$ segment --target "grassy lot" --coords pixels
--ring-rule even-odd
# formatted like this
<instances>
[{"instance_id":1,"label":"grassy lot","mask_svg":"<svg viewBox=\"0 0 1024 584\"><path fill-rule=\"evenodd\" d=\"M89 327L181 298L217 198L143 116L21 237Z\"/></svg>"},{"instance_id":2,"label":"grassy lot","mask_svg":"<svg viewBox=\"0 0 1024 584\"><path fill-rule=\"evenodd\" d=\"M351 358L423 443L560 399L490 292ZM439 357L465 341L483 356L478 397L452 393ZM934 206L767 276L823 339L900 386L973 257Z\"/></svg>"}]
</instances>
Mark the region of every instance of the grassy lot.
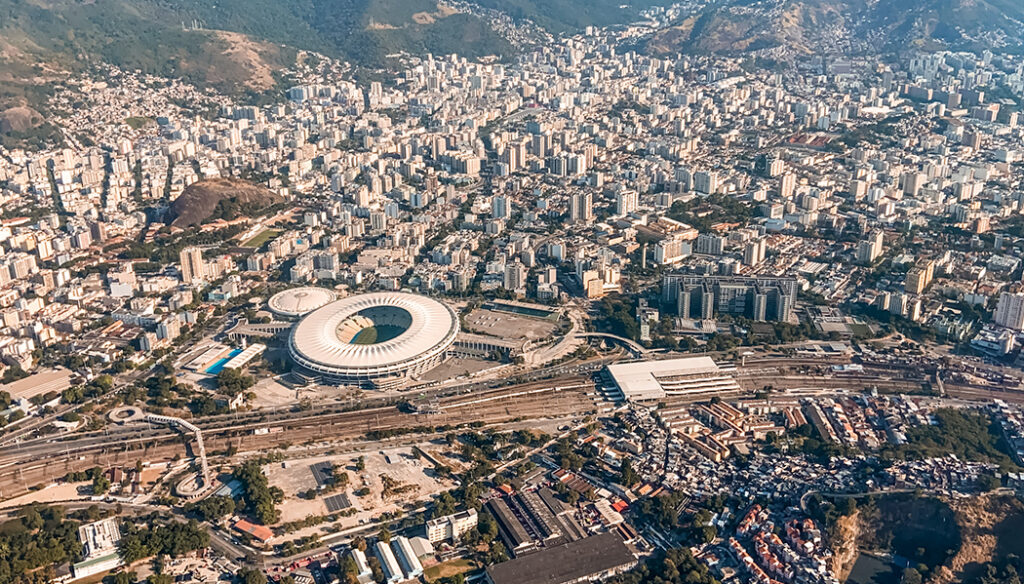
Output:
<instances>
[{"instance_id":1,"label":"grassy lot","mask_svg":"<svg viewBox=\"0 0 1024 584\"><path fill-rule=\"evenodd\" d=\"M269 229L263 231L247 241L242 245L245 247L260 247L268 241L278 236L281 232L277 230Z\"/></svg>"},{"instance_id":2,"label":"grassy lot","mask_svg":"<svg viewBox=\"0 0 1024 584\"><path fill-rule=\"evenodd\" d=\"M425 568L424 573L427 580L432 582L440 579L453 576L457 574L471 572L477 568L476 564L471 560L467 559L455 559Z\"/></svg>"},{"instance_id":3,"label":"grassy lot","mask_svg":"<svg viewBox=\"0 0 1024 584\"><path fill-rule=\"evenodd\" d=\"M154 122L152 118L140 116L134 116L126 119L125 122L128 125L133 129L139 129L148 124Z\"/></svg>"},{"instance_id":4,"label":"grassy lot","mask_svg":"<svg viewBox=\"0 0 1024 584\"><path fill-rule=\"evenodd\" d=\"M402 327L382 324L365 328L359 331L352 339L350 344L363 345L367 345L384 342L392 339L404 333L406 329Z\"/></svg>"},{"instance_id":5,"label":"grassy lot","mask_svg":"<svg viewBox=\"0 0 1024 584\"><path fill-rule=\"evenodd\" d=\"M867 338L871 337L873 333L870 327L865 324L854 323L849 325L849 328L853 334L860 337Z\"/></svg>"}]
</instances>

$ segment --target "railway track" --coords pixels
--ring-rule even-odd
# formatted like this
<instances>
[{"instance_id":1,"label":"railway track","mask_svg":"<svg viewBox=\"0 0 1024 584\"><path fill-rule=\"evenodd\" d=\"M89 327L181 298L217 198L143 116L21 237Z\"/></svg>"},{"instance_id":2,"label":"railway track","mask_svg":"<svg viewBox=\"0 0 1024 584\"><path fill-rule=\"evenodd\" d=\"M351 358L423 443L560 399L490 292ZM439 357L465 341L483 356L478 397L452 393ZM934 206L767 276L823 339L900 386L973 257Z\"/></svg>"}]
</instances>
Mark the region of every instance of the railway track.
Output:
<instances>
[{"instance_id":1,"label":"railway track","mask_svg":"<svg viewBox=\"0 0 1024 584\"><path fill-rule=\"evenodd\" d=\"M249 431L264 428L290 428L308 424L361 423L399 412L396 405L391 405L362 409L357 409L333 404L322 408L315 407L309 410L256 411L205 417L191 422L204 432L214 434L228 430ZM81 451L94 445L126 440L132 443L147 439L177 436L177 431L161 426L149 426L144 423L134 423L126 426L114 426L101 431L83 432L58 437L46 436L24 440L11 448L12 453L24 452L40 445L64 444L67 452ZM586 378L577 376L560 380L557 384L549 381L531 383L465 394L440 400L440 405L445 408L483 401L499 401L510 396L557 386L573 386L582 390L593 385L586 383ZM6 456L0 454L0 469ZM58 448L50 446L43 450L50 451Z\"/></svg>"},{"instance_id":2,"label":"railway track","mask_svg":"<svg viewBox=\"0 0 1024 584\"><path fill-rule=\"evenodd\" d=\"M281 446L328 441L340 442L363 438L370 431L400 431L398 435L411 428L455 426L468 423L492 424L522 419L575 415L596 410L597 404L585 394L586 383L578 389L559 391L538 391L538 387L505 388L487 393L487 401L466 407L471 400L465 397L451 400L457 413L404 413L394 406L338 413L301 412L294 417L234 423L223 420L203 424L204 443L211 455L229 448L240 450L264 450ZM71 471L82 470L95 466L131 464L140 459L151 461L167 460L181 455L183 446L189 439L170 429L141 427L137 424L63 441L41 439L12 448L0 456L0 495L7 497L13 488L20 493L35 484L52 481ZM259 429L268 429L267 434L254 434Z\"/></svg>"},{"instance_id":3,"label":"railway track","mask_svg":"<svg viewBox=\"0 0 1024 584\"><path fill-rule=\"evenodd\" d=\"M575 415L601 408L593 397L594 384L584 375L571 376L459 393L437 399L434 410L415 414L401 411L396 404L354 410L343 404L333 404L304 411L294 409L235 413L208 417L192 421L203 431L205 444L212 456L231 447L240 451L264 450L288 445L337 442L343 444L362 439L371 431L402 431L415 427L441 427L472 423L490 425L514 420ZM0 496L8 497L38 484L58 479L68 472L99 466L134 464L136 460L162 461L180 457L189 440L173 429L137 423L63 437L45 436L27 439L0 452ZM828 364L821 359L772 359L749 363L736 371L736 377L748 392L769 385L781 390L788 387L826 391L833 389L861 390L874 386L884 392L916 392L930 381L923 375L905 376L905 371L881 370L869 365L864 372L826 375L786 374L795 366ZM995 399L1024 404L1024 392L974 385L945 383L948 397L972 400ZM739 393L721 397L732 400L743 395ZM708 396L694 396L699 401Z\"/></svg>"}]
</instances>

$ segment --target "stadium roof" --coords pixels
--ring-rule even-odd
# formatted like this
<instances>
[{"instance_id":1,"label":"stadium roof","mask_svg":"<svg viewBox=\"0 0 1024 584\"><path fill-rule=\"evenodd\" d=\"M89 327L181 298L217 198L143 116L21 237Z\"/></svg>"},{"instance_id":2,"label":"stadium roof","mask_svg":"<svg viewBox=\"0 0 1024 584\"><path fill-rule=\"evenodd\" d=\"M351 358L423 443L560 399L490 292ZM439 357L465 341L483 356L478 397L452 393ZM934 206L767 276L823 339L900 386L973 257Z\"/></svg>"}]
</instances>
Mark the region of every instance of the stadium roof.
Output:
<instances>
[{"instance_id":1,"label":"stadium roof","mask_svg":"<svg viewBox=\"0 0 1024 584\"><path fill-rule=\"evenodd\" d=\"M279 315L287 317L296 317L305 315L335 300L338 296L334 291L319 287L299 287L280 292L272 296L267 303L270 310Z\"/></svg>"},{"instance_id":2,"label":"stadium roof","mask_svg":"<svg viewBox=\"0 0 1024 584\"><path fill-rule=\"evenodd\" d=\"M292 330L289 342L289 349L293 359L302 366L315 372L339 376L368 377L398 374L409 368L437 357L450 347L459 331L459 318L449 306L430 298L409 293L379 292L348 297L328 304L306 315ZM379 341L361 342L360 338L370 329L389 330L392 335Z\"/></svg>"}]
</instances>

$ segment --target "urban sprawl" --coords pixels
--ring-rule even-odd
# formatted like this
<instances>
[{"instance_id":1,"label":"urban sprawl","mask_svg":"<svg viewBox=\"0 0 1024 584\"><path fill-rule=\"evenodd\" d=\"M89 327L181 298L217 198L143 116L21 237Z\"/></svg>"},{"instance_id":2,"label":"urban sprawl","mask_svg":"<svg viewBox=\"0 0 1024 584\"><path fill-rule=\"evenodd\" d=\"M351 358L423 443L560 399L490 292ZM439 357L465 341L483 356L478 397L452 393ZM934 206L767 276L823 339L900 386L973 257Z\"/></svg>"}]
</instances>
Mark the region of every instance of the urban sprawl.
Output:
<instances>
[{"instance_id":1,"label":"urban sprawl","mask_svg":"<svg viewBox=\"0 0 1024 584\"><path fill-rule=\"evenodd\" d=\"M964 499L1024 489L1024 264L1024 128L1016 107L1024 97L1024 57L1006 54L908 53L896 59L809 56L776 71L743 58L684 56L655 58L631 51L632 41L672 14L654 10L649 24L594 30L559 38L509 61L401 55L401 67L365 81L349 64L305 53L274 103L256 106L178 81L105 66L62 85L49 100L64 144L44 149L0 148L0 358L3 364L0 495L4 514L45 530L75 522L58 540L72 547L43 578L63 583L113 572L116 583L243 579L246 584L422 581L555 584L596 581L632 582L668 567L646 563L665 554L690 582L830 583L843 581L853 562L836 526L856 509L886 495Z\"/></svg>"}]
</instances>

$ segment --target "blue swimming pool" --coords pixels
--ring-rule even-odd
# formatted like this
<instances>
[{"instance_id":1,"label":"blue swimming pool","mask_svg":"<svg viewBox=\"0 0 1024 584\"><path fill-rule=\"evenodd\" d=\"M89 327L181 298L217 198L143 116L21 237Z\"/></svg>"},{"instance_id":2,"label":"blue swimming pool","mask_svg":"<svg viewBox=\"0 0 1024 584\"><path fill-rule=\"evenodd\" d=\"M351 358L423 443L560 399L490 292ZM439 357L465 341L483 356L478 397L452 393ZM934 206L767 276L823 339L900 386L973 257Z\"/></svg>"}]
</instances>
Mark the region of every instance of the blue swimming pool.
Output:
<instances>
[{"instance_id":1,"label":"blue swimming pool","mask_svg":"<svg viewBox=\"0 0 1024 584\"><path fill-rule=\"evenodd\" d=\"M226 357L219 359L206 369L206 373L214 375L218 374L231 359L243 351L239 349L235 349L228 353Z\"/></svg>"}]
</instances>

